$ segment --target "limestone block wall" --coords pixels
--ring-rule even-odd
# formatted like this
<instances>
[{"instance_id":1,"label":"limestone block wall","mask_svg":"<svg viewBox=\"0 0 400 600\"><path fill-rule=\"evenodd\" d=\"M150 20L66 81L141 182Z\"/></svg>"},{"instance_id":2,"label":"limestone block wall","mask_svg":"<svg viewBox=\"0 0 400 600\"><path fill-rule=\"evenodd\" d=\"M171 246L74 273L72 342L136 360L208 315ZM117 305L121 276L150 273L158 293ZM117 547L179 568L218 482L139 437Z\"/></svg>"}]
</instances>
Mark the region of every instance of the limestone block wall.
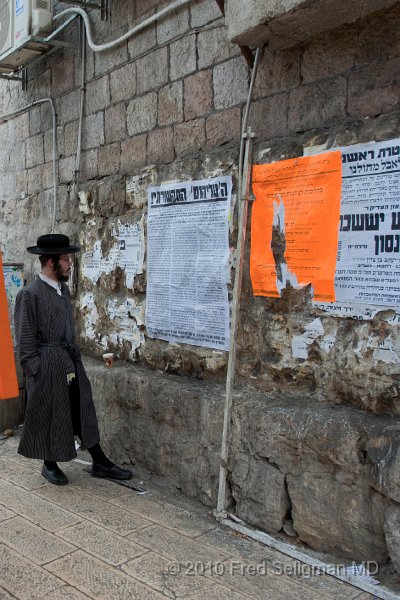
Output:
<instances>
[{"instance_id":1,"label":"limestone block wall","mask_svg":"<svg viewBox=\"0 0 400 600\"><path fill-rule=\"evenodd\" d=\"M56 218L57 230L80 242L84 252L100 251L107 257L114 242L115 229L123 225L140 229L143 243L143 269L129 286L125 271L118 268L94 280L85 276L85 264L77 265L75 302L80 342L86 353L98 359L105 350L114 351L125 373L110 395L102 378L95 388L103 430L114 453L135 457L159 472L173 476L173 469L180 470L183 490L211 504L215 501L218 466L218 428L227 358L226 353L185 345L174 345L147 337L143 319L146 299L146 192L149 185L232 174L236 193L239 137L250 74L238 47L228 41L226 24L214 0L194 0L190 4L139 33L118 48L99 55L88 50L79 196L73 186L79 118L81 68L75 24L63 36L76 42L76 48L57 52L30 69L27 92L16 82L0 82L0 116L44 97L54 98L57 116L59 194ZM394 491L399 462L395 439L399 421L399 363L400 341L398 326L389 323L392 311L382 311L369 322L329 316L313 306L309 290L286 290L281 300L253 297L249 278L247 249L242 307L239 322L237 374L239 386L246 382L248 406L235 404L228 494L240 515L268 531L278 531L286 519L292 518L301 539L318 548L343 550L359 557L368 515L373 525L373 555L397 561L393 533L399 530L399 497ZM330 147L396 138L400 135L399 80L400 49L398 39L400 12L398 4L284 50L266 48L257 78L249 121L257 135L253 160L261 163L302 155L305 147L326 144ZM47 103L0 126L0 237L7 261L24 263L27 279L31 280L39 265L23 250L52 226L52 120ZM113 0L108 22L91 10L95 41L112 40L164 4L155 0ZM328 497L340 500L343 489L358 516L348 537L344 536L345 518L328 545L326 522L306 520L309 501L323 511ZM205 414L215 415L215 425L195 445L185 444L186 428L176 415L191 415L201 400ZM152 397L158 408L152 411L136 409L135 377L140 366L143 384L158 371L163 382ZM302 335L316 318L321 320L323 332L309 347L306 360L293 357L292 337ZM192 385L197 394L177 394L179 379L187 376L185 391ZM382 488L382 465L390 465L390 488ZM168 427L146 436L158 420L169 418ZM161 460L173 439L177 447L173 460ZM268 417L274 421L276 448L269 443ZM385 340L392 350L388 359L377 351ZM351 450L346 453L341 441L351 429ZM192 474L201 462L201 482ZM230 245L234 248L236 231L233 226ZM130 428L126 424L121 415L129 414ZM326 339L335 340L328 353ZM175 401L161 403L163 395ZM68 6L57 2L57 11Z\"/></svg>"},{"instance_id":2,"label":"limestone block wall","mask_svg":"<svg viewBox=\"0 0 400 600\"><path fill-rule=\"evenodd\" d=\"M300 540L313 548L358 561L375 561L383 564L391 560L396 570L400 568L399 544L400 422L390 416L376 416L351 407L333 407L319 403L315 395L259 393L251 385L241 384L235 388L230 443L227 506L248 523L275 535L289 526ZM112 457L121 462L135 461L146 466L153 473L171 477L182 492L199 499L208 506L215 507L217 502L221 429L223 417L224 384L163 373L140 366L134 369L121 363L109 372L99 360L85 359L95 395L103 443Z\"/></svg>"},{"instance_id":3,"label":"limestone block wall","mask_svg":"<svg viewBox=\"0 0 400 600\"><path fill-rule=\"evenodd\" d=\"M311 2L304 0L251 0L244 2L240 0L226 0L226 19L229 39L239 44L248 45L261 45L267 41L270 47L279 48L290 47L309 40L318 35L347 23L352 23L365 16L394 4L394 0L362 0L356 3L350 3L345 0L315 0Z\"/></svg>"}]
</instances>

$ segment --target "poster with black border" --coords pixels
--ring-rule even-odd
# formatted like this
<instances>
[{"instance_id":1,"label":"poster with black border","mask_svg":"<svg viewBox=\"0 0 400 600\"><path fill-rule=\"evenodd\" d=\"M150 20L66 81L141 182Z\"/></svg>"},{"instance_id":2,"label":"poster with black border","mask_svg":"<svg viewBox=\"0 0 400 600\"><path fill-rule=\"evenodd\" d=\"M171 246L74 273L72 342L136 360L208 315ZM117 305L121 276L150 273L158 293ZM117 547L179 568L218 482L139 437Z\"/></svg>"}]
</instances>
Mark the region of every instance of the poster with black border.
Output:
<instances>
[{"instance_id":1,"label":"poster with black border","mask_svg":"<svg viewBox=\"0 0 400 600\"><path fill-rule=\"evenodd\" d=\"M227 286L229 275L229 218L232 190L232 176L224 176L216 178L148 187L146 328L149 337L162 339L174 343L182 343L222 350L229 350L229 304Z\"/></svg>"}]
</instances>

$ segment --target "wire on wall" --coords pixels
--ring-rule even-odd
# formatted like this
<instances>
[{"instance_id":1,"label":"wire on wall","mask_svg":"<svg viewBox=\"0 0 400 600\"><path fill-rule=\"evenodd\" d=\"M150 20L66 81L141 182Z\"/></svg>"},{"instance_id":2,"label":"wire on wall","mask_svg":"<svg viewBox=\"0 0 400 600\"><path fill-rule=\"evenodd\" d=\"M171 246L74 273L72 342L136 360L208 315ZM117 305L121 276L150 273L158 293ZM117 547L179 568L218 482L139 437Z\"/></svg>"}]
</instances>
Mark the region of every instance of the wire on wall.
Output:
<instances>
[{"instance_id":1,"label":"wire on wall","mask_svg":"<svg viewBox=\"0 0 400 600\"><path fill-rule=\"evenodd\" d=\"M102 44L96 44L93 40L91 28L91 23L88 15L85 10L77 7L71 7L54 16L54 21L70 14L77 14L81 16L85 25L88 46L89 46L93 52L100 52L109 50L116 47L153 23L177 9L189 3L192 0L176 0L160 11L136 25L122 36L110 42Z\"/></svg>"}]
</instances>

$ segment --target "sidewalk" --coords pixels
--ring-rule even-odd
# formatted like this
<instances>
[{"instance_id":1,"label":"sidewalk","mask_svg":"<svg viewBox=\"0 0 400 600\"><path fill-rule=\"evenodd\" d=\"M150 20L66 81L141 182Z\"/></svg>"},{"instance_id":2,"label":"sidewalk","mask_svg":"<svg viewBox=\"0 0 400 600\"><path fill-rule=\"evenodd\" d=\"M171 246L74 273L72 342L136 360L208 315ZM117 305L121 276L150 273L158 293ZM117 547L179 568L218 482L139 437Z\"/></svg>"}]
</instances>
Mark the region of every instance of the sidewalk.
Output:
<instances>
[{"instance_id":1,"label":"sidewalk","mask_svg":"<svg viewBox=\"0 0 400 600\"><path fill-rule=\"evenodd\" d=\"M299 576L299 563L218 525L209 509L183 497L170 494L150 483L145 486L150 494L142 495L114 483L93 478L85 470L85 465L73 461L61 466L71 481L68 486L58 487L47 483L40 475L40 462L26 459L16 454L18 438L14 437L4 441L0 447L0 600L15 598L27 600L82 600L86 598L108 600L126 599L151 600L170 598L198 600L285 600L298 599L367 600L373 597L326 575L306 577Z\"/></svg>"}]
</instances>

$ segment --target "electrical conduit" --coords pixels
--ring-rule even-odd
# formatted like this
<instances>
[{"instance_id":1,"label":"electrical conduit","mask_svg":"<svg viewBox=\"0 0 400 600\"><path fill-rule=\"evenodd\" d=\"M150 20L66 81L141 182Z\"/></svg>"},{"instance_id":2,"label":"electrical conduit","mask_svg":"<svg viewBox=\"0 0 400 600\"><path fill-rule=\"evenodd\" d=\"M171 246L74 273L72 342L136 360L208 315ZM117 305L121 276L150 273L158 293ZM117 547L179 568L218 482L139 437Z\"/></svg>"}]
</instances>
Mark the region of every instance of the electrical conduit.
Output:
<instances>
[{"instance_id":1,"label":"electrical conduit","mask_svg":"<svg viewBox=\"0 0 400 600\"><path fill-rule=\"evenodd\" d=\"M153 23L177 9L189 3L192 0L176 0L160 11L135 26L123 35L115 40L102 44L94 44L91 29L91 25L88 14L83 9L76 7L72 7L65 10L54 16L53 19L57 20L70 14L77 14L81 16L85 24L87 40L89 46L93 52L100 52L109 50L121 44L138 32L144 29Z\"/></svg>"}]
</instances>

